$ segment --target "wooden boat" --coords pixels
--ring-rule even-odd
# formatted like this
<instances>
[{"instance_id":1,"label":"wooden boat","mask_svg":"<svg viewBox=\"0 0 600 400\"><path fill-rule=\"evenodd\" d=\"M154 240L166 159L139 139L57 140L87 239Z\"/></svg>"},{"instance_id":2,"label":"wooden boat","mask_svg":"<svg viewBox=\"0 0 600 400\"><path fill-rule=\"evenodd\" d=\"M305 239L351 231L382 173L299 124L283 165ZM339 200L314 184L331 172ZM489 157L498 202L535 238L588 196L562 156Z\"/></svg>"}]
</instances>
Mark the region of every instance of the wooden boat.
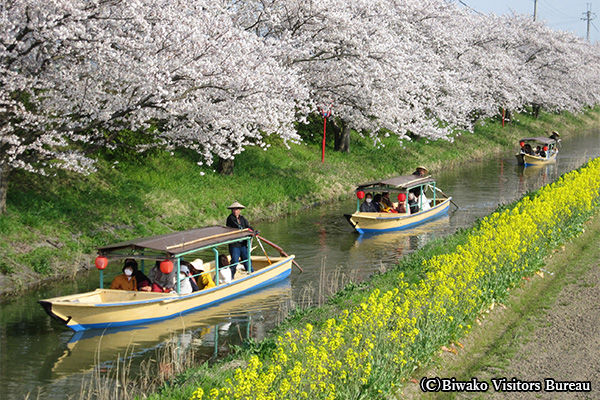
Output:
<instances>
[{"instance_id":1,"label":"wooden boat","mask_svg":"<svg viewBox=\"0 0 600 400\"><path fill-rule=\"evenodd\" d=\"M408 229L441 216L447 213L452 198L445 195L441 190L437 188L435 179L428 176L407 175L388 179L369 182L358 185L356 190L357 198L357 211L352 214L345 214L346 218L356 231L360 233L383 232ZM366 192L389 192L398 194L399 203L403 204L407 212L392 213L384 212L360 212L360 203ZM409 202L409 193L420 193L426 195L418 195L418 210L411 212Z\"/></svg>"},{"instance_id":2,"label":"wooden boat","mask_svg":"<svg viewBox=\"0 0 600 400\"><path fill-rule=\"evenodd\" d=\"M516 155L518 163L526 166L535 165L541 165L556 161L556 159L558 152L557 145L558 141L556 139L545 137L530 137L526 138L522 138L519 142L521 149ZM538 154L534 150L539 147L543 151Z\"/></svg>"},{"instance_id":3,"label":"wooden boat","mask_svg":"<svg viewBox=\"0 0 600 400\"><path fill-rule=\"evenodd\" d=\"M139 363L149 351L175 340L183 347L185 342L193 341L198 349L205 355L217 351L218 329L232 323L250 327L251 314L265 307L275 307L291 297L291 280L287 279L216 305L187 313L177 318L167 319L157 322L112 328L96 329L74 332L68 342L62 345L61 351L56 353L56 359L51 367L52 379L69 376L75 373L90 372L99 366L109 368L120 359L127 358L127 362ZM244 338L262 339L256 331L251 337L243 328ZM266 321L255 321L254 324L263 325ZM221 338L221 344L229 339Z\"/></svg>"},{"instance_id":4,"label":"wooden boat","mask_svg":"<svg viewBox=\"0 0 600 400\"><path fill-rule=\"evenodd\" d=\"M181 261L198 258L200 253L205 260L208 254L213 260L204 263L204 273L211 274L217 286L180 296L180 284L178 280L176 291L171 293L103 289L103 270L100 271L100 288L90 292L53 298L38 301L51 317L76 331L90 329L125 326L161 320L209 306L258 289L286 278L290 275L294 255L277 257L259 256L249 256L249 262L254 271L249 274L238 273L230 283L221 282L219 278L220 267L218 264L219 252L227 254L228 244L246 241L250 253L252 248L251 243L255 233L248 229L239 230L234 228L215 226L137 239L98 248L99 258L105 257L112 260L119 260L130 258L141 260L143 270L145 261L172 260L174 268L179 276Z\"/></svg>"}]
</instances>

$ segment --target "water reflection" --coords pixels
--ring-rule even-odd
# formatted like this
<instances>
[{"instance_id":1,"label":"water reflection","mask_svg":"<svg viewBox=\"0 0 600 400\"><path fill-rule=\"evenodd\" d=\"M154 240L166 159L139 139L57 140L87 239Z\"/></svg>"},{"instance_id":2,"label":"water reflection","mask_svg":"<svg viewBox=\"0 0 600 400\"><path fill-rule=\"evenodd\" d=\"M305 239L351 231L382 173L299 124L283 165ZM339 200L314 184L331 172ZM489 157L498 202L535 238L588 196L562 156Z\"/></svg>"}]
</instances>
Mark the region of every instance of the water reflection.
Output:
<instances>
[{"instance_id":1,"label":"water reflection","mask_svg":"<svg viewBox=\"0 0 600 400\"><path fill-rule=\"evenodd\" d=\"M432 239L438 236L438 232L447 230L450 226L450 215L445 215L434 220L428 221L409 230L393 232L373 233L359 234L350 250L352 252L375 255L388 262L393 262L401 257L414 251L420 248Z\"/></svg>"},{"instance_id":2,"label":"water reflection","mask_svg":"<svg viewBox=\"0 0 600 400\"><path fill-rule=\"evenodd\" d=\"M556 163L550 163L552 164L540 165L534 165L525 167L521 165L516 167L516 172L519 177L519 182L517 190L517 196L519 197L528 192L533 191L555 180L558 176L558 169Z\"/></svg>"}]
</instances>

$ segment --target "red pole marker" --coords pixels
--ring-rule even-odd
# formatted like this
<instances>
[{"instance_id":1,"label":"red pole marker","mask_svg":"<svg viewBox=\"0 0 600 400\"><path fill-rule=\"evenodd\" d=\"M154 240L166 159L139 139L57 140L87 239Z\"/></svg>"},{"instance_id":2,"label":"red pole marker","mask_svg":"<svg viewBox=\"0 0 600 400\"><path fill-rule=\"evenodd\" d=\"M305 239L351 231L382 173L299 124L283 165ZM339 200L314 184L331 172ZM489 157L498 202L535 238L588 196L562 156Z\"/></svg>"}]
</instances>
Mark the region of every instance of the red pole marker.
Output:
<instances>
[{"instance_id":1,"label":"red pole marker","mask_svg":"<svg viewBox=\"0 0 600 400\"><path fill-rule=\"evenodd\" d=\"M332 111L331 110L332 104L328 110L322 109L320 109L320 113L324 119L323 136L322 147L322 163L324 163L325 148L326 140L326 126L327 118L331 116Z\"/></svg>"}]
</instances>

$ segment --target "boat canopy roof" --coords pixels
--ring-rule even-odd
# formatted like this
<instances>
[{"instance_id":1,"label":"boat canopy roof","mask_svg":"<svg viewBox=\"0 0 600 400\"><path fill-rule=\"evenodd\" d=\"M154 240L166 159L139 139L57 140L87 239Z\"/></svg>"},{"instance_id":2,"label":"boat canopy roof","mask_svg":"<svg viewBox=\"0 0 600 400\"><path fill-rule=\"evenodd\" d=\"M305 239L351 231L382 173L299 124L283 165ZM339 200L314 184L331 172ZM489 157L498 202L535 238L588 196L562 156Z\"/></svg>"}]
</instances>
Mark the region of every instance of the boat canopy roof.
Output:
<instances>
[{"instance_id":1,"label":"boat canopy roof","mask_svg":"<svg viewBox=\"0 0 600 400\"><path fill-rule=\"evenodd\" d=\"M544 144L552 144L556 143L556 140L548 137L530 137L526 138L523 138L518 141L522 141L527 142L527 141L538 142Z\"/></svg>"},{"instance_id":2,"label":"boat canopy roof","mask_svg":"<svg viewBox=\"0 0 600 400\"><path fill-rule=\"evenodd\" d=\"M208 247L222 243L240 240L252 236L253 232L248 229L240 230L236 228L221 226L212 226L183 231L135 239L105 246L98 248L98 252L104 255L126 249L141 251L148 250L174 256L191 251Z\"/></svg>"},{"instance_id":3,"label":"boat canopy roof","mask_svg":"<svg viewBox=\"0 0 600 400\"><path fill-rule=\"evenodd\" d=\"M384 188L407 189L417 186L436 181L432 178L430 176L422 177L411 174L411 175L400 176L383 180L379 180L368 182L358 185L357 190L362 190L372 188Z\"/></svg>"}]
</instances>

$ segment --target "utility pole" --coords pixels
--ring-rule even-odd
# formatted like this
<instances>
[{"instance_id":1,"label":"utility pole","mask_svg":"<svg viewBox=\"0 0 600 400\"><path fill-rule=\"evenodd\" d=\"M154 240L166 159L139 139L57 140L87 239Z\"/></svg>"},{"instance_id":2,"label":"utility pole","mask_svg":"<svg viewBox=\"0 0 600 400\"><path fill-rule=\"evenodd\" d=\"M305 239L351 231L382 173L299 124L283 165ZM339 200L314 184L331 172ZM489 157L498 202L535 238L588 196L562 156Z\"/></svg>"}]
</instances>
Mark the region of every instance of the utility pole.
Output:
<instances>
[{"instance_id":1,"label":"utility pole","mask_svg":"<svg viewBox=\"0 0 600 400\"><path fill-rule=\"evenodd\" d=\"M587 12L583 12L584 18L580 19L583 20L587 21L587 30L586 39L589 43L590 39L589 40L590 35L590 28L591 20L595 18L595 14L591 12L591 3L587 3L587 8L588 8Z\"/></svg>"},{"instance_id":2,"label":"utility pole","mask_svg":"<svg viewBox=\"0 0 600 400\"><path fill-rule=\"evenodd\" d=\"M534 8L533 21L537 21L537 0L534 0Z\"/></svg>"}]
</instances>

